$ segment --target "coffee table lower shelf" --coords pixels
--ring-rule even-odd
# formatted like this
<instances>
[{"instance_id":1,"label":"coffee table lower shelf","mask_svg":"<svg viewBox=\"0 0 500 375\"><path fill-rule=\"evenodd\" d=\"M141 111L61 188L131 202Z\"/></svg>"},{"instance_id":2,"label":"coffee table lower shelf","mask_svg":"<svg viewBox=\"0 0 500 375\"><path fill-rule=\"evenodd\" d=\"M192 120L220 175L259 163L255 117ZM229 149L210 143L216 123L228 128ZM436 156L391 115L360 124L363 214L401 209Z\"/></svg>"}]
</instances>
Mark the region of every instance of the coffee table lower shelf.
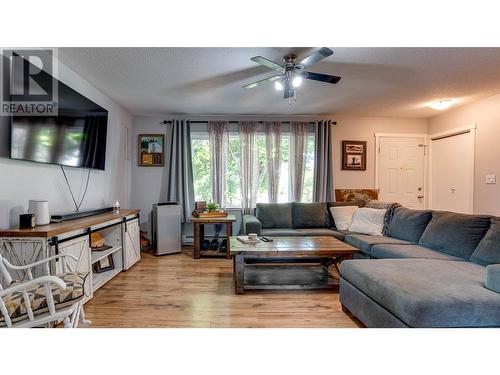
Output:
<instances>
[{"instance_id":1,"label":"coffee table lower shelf","mask_svg":"<svg viewBox=\"0 0 500 375\"><path fill-rule=\"evenodd\" d=\"M309 266L301 265L247 265L244 266L244 290L269 289L300 289L304 290L325 289L338 289L338 279L331 274L326 267L319 265L313 265Z\"/></svg>"}]
</instances>

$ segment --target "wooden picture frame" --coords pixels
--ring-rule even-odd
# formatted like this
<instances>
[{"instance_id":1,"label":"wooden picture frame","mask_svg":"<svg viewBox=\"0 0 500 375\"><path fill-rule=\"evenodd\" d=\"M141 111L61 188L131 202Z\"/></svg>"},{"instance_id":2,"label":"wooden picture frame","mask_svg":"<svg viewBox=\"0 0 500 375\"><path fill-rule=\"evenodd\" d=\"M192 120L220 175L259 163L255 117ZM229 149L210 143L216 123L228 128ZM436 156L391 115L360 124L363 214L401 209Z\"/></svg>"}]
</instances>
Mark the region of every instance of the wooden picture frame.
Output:
<instances>
[{"instance_id":1,"label":"wooden picture frame","mask_svg":"<svg viewBox=\"0 0 500 375\"><path fill-rule=\"evenodd\" d=\"M138 165L151 167L158 166L164 166L164 143L165 139L164 134L138 134Z\"/></svg>"},{"instance_id":2,"label":"wooden picture frame","mask_svg":"<svg viewBox=\"0 0 500 375\"><path fill-rule=\"evenodd\" d=\"M342 170L365 171L366 169L367 141L356 141L346 140L342 142Z\"/></svg>"},{"instance_id":3,"label":"wooden picture frame","mask_svg":"<svg viewBox=\"0 0 500 375\"><path fill-rule=\"evenodd\" d=\"M111 254L98 261L94 264L94 272L96 273L100 273L112 270L115 268L114 264L113 255Z\"/></svg>"}]
</instances>

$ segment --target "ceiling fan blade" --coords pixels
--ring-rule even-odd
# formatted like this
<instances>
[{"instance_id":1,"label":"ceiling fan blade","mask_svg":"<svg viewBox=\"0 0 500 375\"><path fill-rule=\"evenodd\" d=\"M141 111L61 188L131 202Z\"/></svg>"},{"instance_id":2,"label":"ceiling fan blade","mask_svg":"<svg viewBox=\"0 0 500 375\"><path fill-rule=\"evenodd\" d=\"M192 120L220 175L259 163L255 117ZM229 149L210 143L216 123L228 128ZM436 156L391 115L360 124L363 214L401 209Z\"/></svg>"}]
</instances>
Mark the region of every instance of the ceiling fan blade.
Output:
<instances>
[{"instance_id":1,"label":"ceiling fan blade","mask_svg":"<svg viewBox=\"0 0 500 375\"><path fill-rule=\"evenodd\" d=\"M294 96L294 92L295 90L292 84L288 82L284 84L284 99L287 99Z\"/></svg>"},{"instance_id":2,"label":"ceiling fan blade","mask_svg":"<svg viewBox=\"0 0 500 375\"><path fill-rule=\"evenodd\" d=\"M305 67L310 66L324 59L333 54L333 51L328 48L324 47L316 51L307 57L300 62L299 64L304 66Z\"/></svg>"},{"instance_id":3,"label":"ceiling fan blade","mask_svg":"<svg viewBox=\"0 0 500 375\"><path fill-rule=\"evenodd\" d=\"M267 67L271 69L279 71L283 73L285 72L285 71L284 67L268 59L261 56L256 56L252 58L251 59L251 60L259 64Z\"/></svg>"},{"instance_id":4,"label":"ceiling fan blade","mask_svg":"<svg viewBox=\"0 0 500 375\"><path fill-rule=\"evenodd\" d=\"M277 75L270 77L244 85L241 87L248 89L256 87L262 84L267 82L271 82L281 78L283 76L281 75Z\"/></svg>"},{"instance_id":5,"label":"ceiling fan blade","mask_svg":"<svg viewBox=\"0 0 500 375\"><path fill-rule=\"evenodd\" d=\"M341 77L329 75L319 73L307 72L307 71L303 73L304 78L317 81L328 83L335 84L340 81Z\"/></svg>"}]
</instances>

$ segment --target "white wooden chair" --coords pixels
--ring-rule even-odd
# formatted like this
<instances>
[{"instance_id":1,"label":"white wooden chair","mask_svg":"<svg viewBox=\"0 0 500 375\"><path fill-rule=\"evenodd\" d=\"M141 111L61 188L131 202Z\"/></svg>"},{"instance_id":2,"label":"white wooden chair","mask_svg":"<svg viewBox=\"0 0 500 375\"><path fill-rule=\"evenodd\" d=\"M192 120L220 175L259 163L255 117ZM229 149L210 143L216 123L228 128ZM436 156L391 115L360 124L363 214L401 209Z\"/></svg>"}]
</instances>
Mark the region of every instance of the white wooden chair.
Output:
<instances>
[{"instance_id":1,"label":"white wooden chair","mask_svg":"<svg viewBox=\"0 0 500 375\"><path fill-rule=\"evenodd\" d=\"M85 320L83 310L84 286L86 274L67 272L66 261L65 257L77 261L77 257L67 254L60 254L23 266L14 266L0 255L0 271L6 285L4 289L0 283L0 327L12 327L27 328L47 325L47 323L63 321L65 328L76 328L80 322L85 323L91 323ZM55 276L50 274L49 263L55 260L61 260L62 273ZM8 269L25 272L28 280L22 281L13 281ZM41 277L33 278L33 267L44 266L46 275Z\"/></svg>"}]
</instances>

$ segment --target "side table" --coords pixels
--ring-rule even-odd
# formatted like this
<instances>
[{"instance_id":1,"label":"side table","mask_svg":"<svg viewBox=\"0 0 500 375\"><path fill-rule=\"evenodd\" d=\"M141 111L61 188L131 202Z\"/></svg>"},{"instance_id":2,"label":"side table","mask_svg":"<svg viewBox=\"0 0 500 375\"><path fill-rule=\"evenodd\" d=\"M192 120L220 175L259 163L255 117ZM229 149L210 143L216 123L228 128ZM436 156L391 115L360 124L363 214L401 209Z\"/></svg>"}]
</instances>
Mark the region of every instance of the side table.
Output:
<instances>
[{"instance_id":1,"label":"side table","mask_svg":"<svg viewBox=\"0 0 500 375\"><path fill-rule=\"evenodd\" d=\"M232 226L236 219L236 215L229 215L225 217L213 218L201 218L191 217L191 221L194 227L194 241L193 258L198 259L203 256L214 257L224 257L231 260L230 243L230 237L232 237ZM226 251L224 252L220 251L220 249L216 250L201 250L201 244L204 239L205 232L204 227L205 224L223 224L226 226L227 244Z\"/></svg>"}]
</instances>

